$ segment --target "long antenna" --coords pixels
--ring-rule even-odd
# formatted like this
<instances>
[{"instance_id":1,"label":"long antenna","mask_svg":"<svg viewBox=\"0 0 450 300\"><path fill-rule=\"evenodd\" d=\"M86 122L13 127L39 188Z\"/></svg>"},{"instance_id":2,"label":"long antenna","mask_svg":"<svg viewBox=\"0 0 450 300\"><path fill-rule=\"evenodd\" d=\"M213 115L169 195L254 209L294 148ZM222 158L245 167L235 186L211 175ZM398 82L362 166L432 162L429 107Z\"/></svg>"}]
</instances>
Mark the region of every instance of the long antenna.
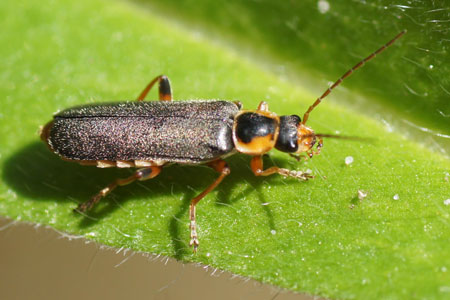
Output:
<instances>
[{"instance_id":1,"label":"long antenna","mask_svg":"<svg viewBox=\"0 0 450 300\"><path fill-rule=\"evenodd\" d=\"M351 75L355 71L361 67L367 62L383 51L390 46L398 39L406 33L406 30L405 30L396 35L395 37L380 48L358 63L353 67L349 70L341 77L330 87L312 104L304 114L302 124L306 124L310 113L315 107L319 105L324 98L335 88L342 83L343 80Z\"/></svg>"}]
</instances>

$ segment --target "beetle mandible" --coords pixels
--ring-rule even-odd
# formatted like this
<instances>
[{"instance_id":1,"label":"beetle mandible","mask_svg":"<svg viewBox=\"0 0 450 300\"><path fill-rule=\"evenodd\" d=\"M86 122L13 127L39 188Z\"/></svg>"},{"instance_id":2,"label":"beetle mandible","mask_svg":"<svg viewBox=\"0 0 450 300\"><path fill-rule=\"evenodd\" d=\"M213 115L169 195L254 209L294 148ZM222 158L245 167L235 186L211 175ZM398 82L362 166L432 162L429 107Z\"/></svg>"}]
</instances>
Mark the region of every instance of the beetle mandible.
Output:
<instances>
[{"instance_id":1,"label":"beetle mandible","mask_svg":"<svg viewBox=\"0 0 450 300\"><path fill-rule=\"evenodd\" d=\"M40 137L48 145L49 149L65 160L77 162L83 165L93 165L100 168L115 167L123 168L134 167L140 168L128 178L116 180L96 194L88 201L79 205L76 210L86 212L118 186L126 185L136 180L142 181L156 177L165 165L173 163L194 165L205 164L217 171L221 175L202 192L191 200L189 213L190 219L190 243L195 253L199 244L196 221L196 204L216 187L230 173L230 169L223 159L238 152L251 155L251 169L256 176L266 176L274 174L305 180L312 177L310 174L277 167L263 168L262 155L274 148L298 158L299 154L304 153L309 157L319 153L323 143L323 137L336 137L332 135L316 134L306 123L310 113L323 99L347 77L392 44L407 31L402 31L390 41L361 61L343 75L316 100L303 115L303 120L297 115L279 116L270 111L266 102L261 102L256 110L243 110L239 102L207 100L172 101L172 92L169 78L163 75L157 77L149 83L134 102L124 102L86 105L67 109L54 115L54 119L41 128ZM151 102L143 102L149 91L157 82L159 86L159 101Z\"/></svg>"}]
</instances>

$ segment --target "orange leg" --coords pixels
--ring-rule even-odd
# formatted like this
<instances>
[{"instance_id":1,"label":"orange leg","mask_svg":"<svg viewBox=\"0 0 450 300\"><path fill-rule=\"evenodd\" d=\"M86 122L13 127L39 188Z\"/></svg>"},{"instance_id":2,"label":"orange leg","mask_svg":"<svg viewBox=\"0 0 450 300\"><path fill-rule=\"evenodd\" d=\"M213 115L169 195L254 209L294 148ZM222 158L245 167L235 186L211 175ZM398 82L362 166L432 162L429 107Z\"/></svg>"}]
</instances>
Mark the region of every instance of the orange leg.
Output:
<instances>
[{"instance_id":1,"label":"orange leg","mask_svg":"<svg viewBox=\"0 0 450 300\"><path fill-rule=\"evenodd\" d=\"M313 178L313 176L307 173L304 173L300 171L290 170L282 168L276 167L271 167L265 170L263 170L263 163L262 156L254 156L251 161L250 165L253 172L256 176L268 176L276 173L283 176L296 178L302 180L308 180L309 178Z\"/></svg>"},{"instance_id":2,"label":"orange leg","mask_svg":"<svg viewBox=\"0 0 450 300\"><path fill-rule=\"evenodd\" d=\"M155 83L158 82L159 86L159 100L164 101L171 101L172 99L172 92L170 82L168 77L164 75L160 75L152 80L144 89L139 96L138 95L137 101L143 101Z\"/></svg>"},{"instance_id":3,"label":"orange leg","mask_svg":"<svg viewBox=\"0 0 450 300\"><path fill-rule=\"evenodd\" d=\"M293 157L295 159L299 162L303 159L306 161L308 158L308 156L303 155L299 154L295 154L289 153L289 156Z\"/></svg>"},{"instance_id":4,"label":"orange leg","mask_svg":"<svg viewBox=\"0 0 450 300\"><path fill-rule=\"evenodd\" d=\"M142 181L150 179L156 177L161 171L162 167L150 167L148 168L143 168L138 170L131 176L127 178L114 180L114 182L110 184L95 195L88 201L80 204L75 210L81 212L85 212L90 209L104 197L106 196L113 190L118 186L123 186L131 183L137 180Z\"/></svg>"},{"instance_id":5,"label":"orange leg","mask_svg":"<svg viewBox=\"0 0 450 300\"><path fill-rule=\"evenodd\" d=\"M218 160L207 164L221 174L209 187L208 187L201 193L197 196L191 200L190 209L190 227L191 235L190 246L194 246L193 247L194 254L196 252L198 247L199 243L196 227L196 204L210 192L216 187L220 184L220 183L226 176L230 174L230 170L226 162L222 160Z\"/></svg>"},{"instance_id":6,"label":"orange leg","mask_svg":"<svg viewBox=\"0 0 450 300\"><path fill-rule=\"evenodd\" d=\"M257 110L260 111L262 111L269 112L269 108L267 102L263 101L262 100L258 106Z\"/></svg>"}]
</instances>

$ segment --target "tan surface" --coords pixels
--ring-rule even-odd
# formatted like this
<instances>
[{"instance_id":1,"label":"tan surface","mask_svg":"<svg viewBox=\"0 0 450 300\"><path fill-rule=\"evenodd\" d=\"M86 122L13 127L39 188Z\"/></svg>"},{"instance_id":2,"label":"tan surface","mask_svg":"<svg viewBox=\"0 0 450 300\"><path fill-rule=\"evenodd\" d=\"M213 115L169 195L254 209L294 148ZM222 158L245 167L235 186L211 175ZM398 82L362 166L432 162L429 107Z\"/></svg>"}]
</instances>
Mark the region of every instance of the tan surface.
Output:
<instances>
[{"instance_id":1,"label":"tan surface","mask_svg":"<svg viewBox=\"0 0 450 300\"><path fill-rule=\"evenodd\" d=\"M228 299L276 299L280 300L297 299L314 299L311 297L290 293L252 281L245 281L240 278L234 278L228 273L215 272L190 264L181 264L171 259L148 257L130 251L117 254L115 249L100 249L96 243L86 244L83 239L68 240L50 228L36 228L32 225L21 223L13 223L9 220L0 218L0 283L1 299Z\"/></svg>"}]
</instances>

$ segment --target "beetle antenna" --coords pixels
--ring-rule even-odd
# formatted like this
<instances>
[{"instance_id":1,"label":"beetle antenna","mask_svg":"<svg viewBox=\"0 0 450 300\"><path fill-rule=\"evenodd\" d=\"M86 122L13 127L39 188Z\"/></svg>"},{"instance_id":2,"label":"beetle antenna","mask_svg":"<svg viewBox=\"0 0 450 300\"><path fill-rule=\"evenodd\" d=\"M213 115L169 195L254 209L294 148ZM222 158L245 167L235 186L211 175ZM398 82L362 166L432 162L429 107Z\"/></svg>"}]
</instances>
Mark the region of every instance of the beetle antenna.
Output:
<instances>
[{"instance_id":1,"label":"beetle antenna","mask_svg":"<svg viewBox=\"0 0 450 300\"><path fill-rule=\"evenodd\" d=\"M364 141L369 142L375 140L371 138L370 138L359 137L355 136L333 135L335 134L314 134L314 136L321 138L332 138L349 140L358 141Z\"/></svg>"},{"instance_id":2,"label":"beetle antenna","mask_svg":"<svg viewBox=\"0 0 450 300\"><path fill-rule=\"evenodd\" d=\"M341 84L343 80L349 76L355 71L361 67L367 62L383 51L390 46L398 39L406 33L406 30L403 30L392 39L380 48L359 62L342 76L317 99L308 109L304 114L302 124L306 124L310 113L315 107L319 105L324 98L335 88Z\"/></svg>"}]
</instances>

